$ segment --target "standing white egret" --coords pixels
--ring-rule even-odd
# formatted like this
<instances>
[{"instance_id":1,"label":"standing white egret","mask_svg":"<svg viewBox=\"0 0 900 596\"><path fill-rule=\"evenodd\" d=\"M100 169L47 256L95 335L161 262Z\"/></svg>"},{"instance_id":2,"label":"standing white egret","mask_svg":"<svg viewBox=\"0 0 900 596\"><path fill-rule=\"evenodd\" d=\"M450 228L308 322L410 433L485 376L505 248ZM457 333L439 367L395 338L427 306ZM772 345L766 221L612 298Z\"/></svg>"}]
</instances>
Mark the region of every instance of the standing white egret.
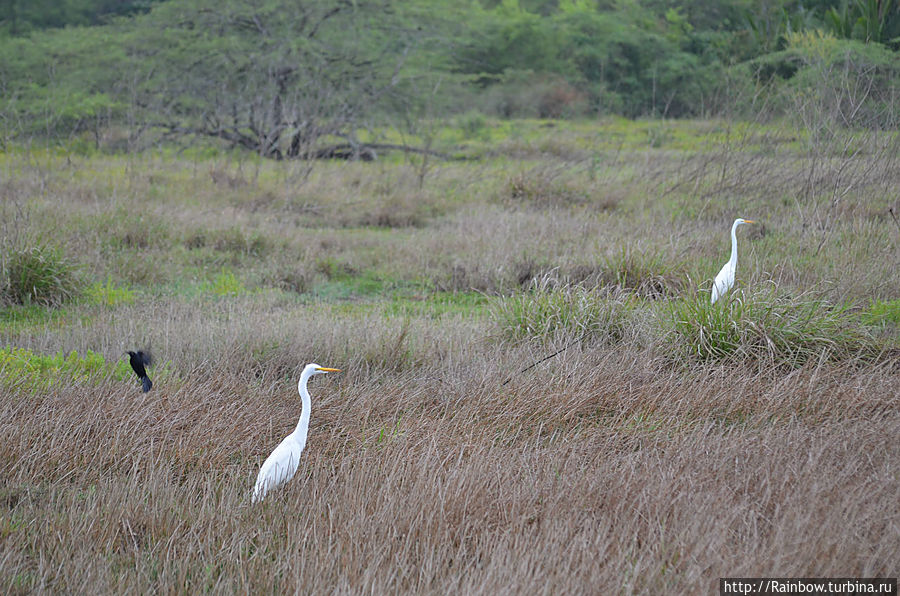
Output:
<instances>
[{"instance_id":1,"label":"standing white egret","mask_svg":"<svg viewBox=\"0 0 900 596\"><path fill-rule=\"evenodd\" d=\"M736 231L739 225L743 224L756 223L754 220L750 220L739 218L734 221L731 230L732 249L730 259L722 268L716 276L712 287L711 296L711 303L715 303L718 298L728 292L734 285L737 262L737 244Z\"/></svg>"},{"instance_id":2,"label":"standing white egret","mask_svg":"<svg viewBox=\"0 0 900 596\"><path fill-rule=\"evenodd\" d=\"M300 456L306 444L310 415L310 396L307 390L307 382L311 376L333 372L340 372L340 369L322 367L312 362L304 368L298 383L298 388L302 401L302 409L300 419L294 431L286 437L281 442L264 462L260 469L253 491L252 502L256 503L262 500L269 491L289 481L294 475L298 467Z\"/></svg>"}]
</instances>

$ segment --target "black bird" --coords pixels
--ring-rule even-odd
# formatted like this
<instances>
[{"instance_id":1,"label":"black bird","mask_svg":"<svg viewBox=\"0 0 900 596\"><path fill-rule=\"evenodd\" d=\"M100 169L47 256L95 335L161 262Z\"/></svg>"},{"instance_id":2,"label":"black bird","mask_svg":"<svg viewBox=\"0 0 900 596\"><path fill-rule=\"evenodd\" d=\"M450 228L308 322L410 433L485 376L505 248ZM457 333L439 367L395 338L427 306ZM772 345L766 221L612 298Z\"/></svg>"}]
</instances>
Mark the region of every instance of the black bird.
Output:
<instances>
[{"instance_id":1,"label":"black bird","mask_svg":"<svg viewBox=\"0 0 900 596\"><path fill-rule=\"evenodd\" d=\"M149 392L152 386L152 382L147 375L145 367L152 364L152 359L149 352L138 351L136 352L130 351L125 352L130 356L130 364L136 374L141 380L144 393Z\"/></svg>"}]
</instances>

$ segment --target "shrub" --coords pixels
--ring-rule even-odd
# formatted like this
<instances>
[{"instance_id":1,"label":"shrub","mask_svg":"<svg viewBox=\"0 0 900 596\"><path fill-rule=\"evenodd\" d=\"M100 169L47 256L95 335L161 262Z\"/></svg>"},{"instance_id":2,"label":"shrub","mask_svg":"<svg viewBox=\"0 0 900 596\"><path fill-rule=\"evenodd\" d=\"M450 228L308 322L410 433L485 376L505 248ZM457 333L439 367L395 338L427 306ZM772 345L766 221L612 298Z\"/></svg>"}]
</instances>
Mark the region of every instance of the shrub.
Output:
<instances>
[{"instance_id":1,"label":"shrub","mask_svg":"<svg viewBox=\"0 0 900 596\"><path fill-rule=\"evenodd\" d=\"M34 303L46 306L57 306L81 294L83 283L79 277L76 265L67 259L59 249L43 246L38 246L12 252L6 263L4 298L8 302L25 305Z\"/></svg>"},{"instance_id":2,"label":"shrub","mask_svg":"<svg viewBox=\"0 0 900 596\"><path fill-rule=\"evenodd\" d=\"M297 263L286 262L282 263L278 263L264 270L262 274L261 284L265 286L273 287L281 290L298 294L302 294L310 291L313 284L313 272L308 269L303 263Z\"/></svg>"}]
</instances>

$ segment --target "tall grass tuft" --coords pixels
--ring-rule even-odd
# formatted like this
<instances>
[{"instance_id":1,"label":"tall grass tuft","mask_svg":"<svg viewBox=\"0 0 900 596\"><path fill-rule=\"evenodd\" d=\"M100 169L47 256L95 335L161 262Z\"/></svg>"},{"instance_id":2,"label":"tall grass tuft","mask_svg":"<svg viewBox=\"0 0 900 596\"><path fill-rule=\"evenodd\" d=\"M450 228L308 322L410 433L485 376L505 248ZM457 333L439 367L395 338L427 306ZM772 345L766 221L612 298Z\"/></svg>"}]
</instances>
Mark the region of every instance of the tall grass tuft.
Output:
<instances>
[{"instance_id":1,"label":"tall grass tuft","mask_svg":"<svg viewBox=\"0 0 900 596\"><path fill-rule=\"evenodd\" d=\"M78 274L78 267L65 256L60 249L46 246L35 246L30 248L12 252L7 261L2 290L2 297L6 302L23 305L36 304L47 306L57 306L80 295L84 285Z\"/></svg>"},{"instance_id":2,"label":"tall grass tuft","mask_svg":"<svg viewBox=\"0 0 900 596\"><path fill-rule=\"evenodd\" d=\"M604 285L615 285L621 288L633 291L644 298L657 299L681 294L685 287L687 279L681 266L670 264L664 254L635 250L623 246L618 253L604 258L599 272L600 280Z\"/></svg>"},{"instance_id":3,"label":"tall grass tuft","mask_svg":"<svg viewBox=\"0 0 900 596\"><path fill-rule=\"evenodd\" d=\"M557 285L550 275L533 282L530 291L495 299L489 307L490 315L498 326L502 336L515 342L533 340L550 341L559 333L575 337L600 339L609 343L619 343L624 339L635 304L632 294L619 291L601 291L578 285Z\"/></svg>"},{"instance_id":4,"label":"tall grass tuft","mask_svg":"<svg viewBox=\"0 0 900 596\"><path fill-rule=\"evenodd\" d=\"M668 308L676 352L704 361L745 360L766 362L778 366L798 367L813 358L826 358L832 360L848 360L856 357L875 358L882 350L882 344L863 327L847 305L835 305L819 299L785 298L765 292L710 304L706 294L672 302Z\"/></svg>"}]
</instances>

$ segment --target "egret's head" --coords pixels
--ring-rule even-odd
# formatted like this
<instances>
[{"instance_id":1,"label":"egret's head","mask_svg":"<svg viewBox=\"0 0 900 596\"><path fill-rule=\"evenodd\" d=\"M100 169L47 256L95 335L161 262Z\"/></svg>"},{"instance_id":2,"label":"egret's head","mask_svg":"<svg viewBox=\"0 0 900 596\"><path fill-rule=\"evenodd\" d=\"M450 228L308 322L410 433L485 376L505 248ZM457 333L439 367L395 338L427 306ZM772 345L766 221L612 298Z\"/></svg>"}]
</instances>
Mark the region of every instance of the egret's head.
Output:
<instances>
[{"instance_id":1,"label":"egret's head","mask_svg":"<svg viewBox=\"0 0 900 596\"><path fill-rule=\"evenodd\" d=\"M336 368L331 368L323 367L315 363L311 363L306 366L303 372L304 376L309 376L321 374L325 374L331 372L341 372L341 370Z\"/></svg>"},{"instance_id":2,"label":"egret's head","mask_svg":"<svg viewBox=\"0 0 900 596\"><path fill-rule=\"evenodd\" d=\"M747 224L756 223L756 221L754 220L745 219L741 218L739 218L735 220L734 224L735 226L743 224Z\"/></svg>"}]
</instances>

